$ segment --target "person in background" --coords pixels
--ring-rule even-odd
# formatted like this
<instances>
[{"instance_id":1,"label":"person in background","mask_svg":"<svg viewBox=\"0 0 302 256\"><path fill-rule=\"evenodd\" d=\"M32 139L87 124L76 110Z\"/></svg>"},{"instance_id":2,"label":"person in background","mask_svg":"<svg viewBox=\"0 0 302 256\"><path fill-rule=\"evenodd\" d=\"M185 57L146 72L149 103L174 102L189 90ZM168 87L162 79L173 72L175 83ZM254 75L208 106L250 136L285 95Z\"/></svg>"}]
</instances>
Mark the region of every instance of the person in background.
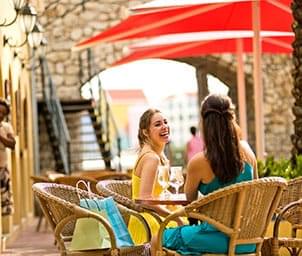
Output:
<instances>
[{"instance_id":1,"label":"person in background","mask_svg":"<svg viewBox=\"0 0 302 256\"><path fill-rule=\"evenodd\" d=\"M235 118L234 107L229 97L224 95L212 94L204 99L201 106L201 132L202 130L205 146L204 151L198 153L189 161L187 169L187 175L184 190L189 201L197 199L199 192L206 195L220 188L239 182L251 180L258 177L256 159L254 154L246 143L241 143ZM219 231L213 226L206 222L197 223L193 225L185 225L173 228L168 228L164 230L162 243L165 248L175 250L182 255L191 255L207 253L212 253L223 254L227 253L229 237ZM236 246L236 253L250 253L254 252L256 247L254 244L248 245L243 245ZM153 236L151 244L151 254L155 256L155 251L157 240L156 236Z\"/></svg>"},{"instance_id":2,"label":"person in background","mask_svg":"<svg viewBox=\"0 0 302 256\"><path fill-rule=\"evenodd\" d=\"M187 142L186 147L186 155L185 159L187 164L191 158L197 153L203 151L204 146L204 142L203 141L199 135L197 135L197 131L196 127L192 126L190 128L191 135L192 135L189 141Z\"/></svg>"},{"instance_id":3,"label":"person in background","mask_svg":"<svg viewBox=\"0 0 302 256\"><path fill-rule=\"evenodd\" d=\"M169 165L169 161L164 153L164 148L169 141L170 129L167 120L159 110L155 109L148 109L141 115L139 123L138 138L140 149L132 174L132 198L134 199L140 197L159 196L162 191L162 189L157 180L157 176L158 166L163 165ZM135 218L131 218L128 225L130 233L134 242L137 244L146 241L145 235L143 230L140 230L140 226ZM158 222L150 215L146 213L144 216L150 226L152 234L158 233L159 226ZM170 212L168 209L160 206L154 206L154 210L159 214L166 217Z\"/></svg>"},{"instance_id":4,"label":"person in background","mask_svg":"<svg viewBox=\"0 0 302 256\"><path fill-rule=\"evenodd\" d=\"M0 178L1 198L1 202L2 216L12 215L13 211L13 204L12 197L10 173L8 169L7 162L7 154L6 149L9 148L13 150L15 146L16 141L15 140L13 129L10 123L5 121L8 116L10 112L10 107L8 102L4 99L0 99Z\"/></svg>"}]
</instances>

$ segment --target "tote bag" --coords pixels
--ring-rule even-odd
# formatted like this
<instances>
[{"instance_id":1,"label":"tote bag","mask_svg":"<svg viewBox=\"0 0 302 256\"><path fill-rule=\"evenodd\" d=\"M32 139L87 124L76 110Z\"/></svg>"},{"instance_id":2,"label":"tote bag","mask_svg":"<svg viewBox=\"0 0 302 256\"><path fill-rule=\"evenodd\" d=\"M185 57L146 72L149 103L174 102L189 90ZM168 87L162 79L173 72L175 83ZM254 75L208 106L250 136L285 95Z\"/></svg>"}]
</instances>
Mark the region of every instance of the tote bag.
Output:
<instances>
[{"instance_id":1,"label":"tote bag","mask_svg":"<svg viewBox=\"0 0 302 256\"><path fill-rule=\"evenodd\" d=\"M117 247L129 246L133 246L134 244L129 233L126 225L112 197L110 197L103 199L92 198L92 196L89 198L80 198L80 206L102 215L104 217L109 221L113 230L116 239ZM72 239L70 249L73 250L82 250L97 249L110 248L111 246L109 234L103 225L95 219L91 218L82 218L77 220L75 227L74 233ZM89 182L79 181L86 184L85 185L90 195L92 195Z\"/></svg>"}]
</instances>

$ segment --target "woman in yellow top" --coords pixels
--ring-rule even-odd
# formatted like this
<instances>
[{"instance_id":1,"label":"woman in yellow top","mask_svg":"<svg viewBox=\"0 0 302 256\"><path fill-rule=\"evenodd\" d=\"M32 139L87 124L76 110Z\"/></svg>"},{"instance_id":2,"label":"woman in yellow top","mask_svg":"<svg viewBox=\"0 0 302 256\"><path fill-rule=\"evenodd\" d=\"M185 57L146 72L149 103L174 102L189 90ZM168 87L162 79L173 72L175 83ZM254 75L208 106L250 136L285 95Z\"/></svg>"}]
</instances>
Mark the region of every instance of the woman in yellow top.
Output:
<instances>
[{"instance_id":1,"label":"woman in yellow top","mask_svg":"<svg viewBox=\"0 0 302 256\"><path fill-rule=\"evenodd\" d=\"M157 181L157 171L159 165L166 165L170 163L164 153L164 149L169 140L170 130L167 120L159 110L155 109L149 109L144 112L140 119L139 124L138 137L140 149L136 163L133 170L132 179L132 195L133 199L140 197L153 195L154 196L160 194L162 190ZM136 244L146 241L146 235L137 220L132 217L129 222L129 230L133 239ZM159 228L157 221L149 214L145 213L144 216L150 226L152 234L156 234ZM154 206L154 208L159 215L166 216L171 212L163 206Z\"/></svg>"}]
</instances>

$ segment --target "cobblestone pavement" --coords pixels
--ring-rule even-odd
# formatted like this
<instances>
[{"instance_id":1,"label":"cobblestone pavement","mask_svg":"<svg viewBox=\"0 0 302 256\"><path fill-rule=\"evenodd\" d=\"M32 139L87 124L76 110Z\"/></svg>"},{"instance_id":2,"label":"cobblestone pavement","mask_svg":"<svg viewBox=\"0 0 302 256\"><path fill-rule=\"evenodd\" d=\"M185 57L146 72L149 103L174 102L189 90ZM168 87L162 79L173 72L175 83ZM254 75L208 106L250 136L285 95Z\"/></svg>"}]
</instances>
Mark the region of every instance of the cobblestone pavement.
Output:
<instances>
[{"instance_id":1,"label":"cobblestone pavement","mask_svg":"<svg viewBox=\"0 0 302 256\"><path fill-rule=\"evenodd\" d=\"M7 245L5 250L0 254L3 256L44 256L58 256L60 255L58 250L54 244L54 239L52 234L49 228L42 226L40 231L38 232L34 229L36 229L37 220L32 221L23 231L21 231L19 235L13 243Z\"/></svg>"}]
</instances>

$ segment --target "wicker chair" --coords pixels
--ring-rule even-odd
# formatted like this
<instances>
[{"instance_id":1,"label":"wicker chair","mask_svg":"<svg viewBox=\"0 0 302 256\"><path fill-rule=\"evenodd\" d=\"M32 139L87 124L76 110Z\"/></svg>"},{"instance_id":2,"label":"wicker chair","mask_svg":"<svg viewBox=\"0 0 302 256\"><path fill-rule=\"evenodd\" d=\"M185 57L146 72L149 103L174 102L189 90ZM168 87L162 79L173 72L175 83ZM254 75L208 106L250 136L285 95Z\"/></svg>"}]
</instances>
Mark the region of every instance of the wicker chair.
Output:
<instances>
[{"instance_id":1,"label":"wicker chair","mask_svg":"<svg viewBox=\"0 0 302 256\"><path fill-rule=\"evenodd\" d=\"M226 255L231 256L235 256L235 247L239 244L256 244L256 252L247 254L239 254L243 256L261 255L261 248L265 233L274 212L278 205L283 190L286 186L286 180L276 177L264 178L235 184L213 192L185 206L166 217L160 227L159 231L156 251L158 255L178 255L173 251L163 248L161 243L162 239L163 231L168 222L178 217L189 217L205 221L215 226L216 228L230 237L228 252ZM223 255L225 254L211 254L207 253L202 255Z\"/></svg>"},{"instance_id":2,"label":"wicker chair","mask_svg":"<svg viewBox=\"0 0 302 256\"><path fill-rule=\"evenodd\" d=\"M145 248L145 244L128 247L117 248L116 241L113 231L109 223L105 218L98 214L79 206L79 201L78 192L81 198L89 197L89 193L86 191L67 185L52 183L37 183L33 185L33 190L35 195L39 200L42 209L44 214L48 220L54 232L56 242L58 244L61 255L78 255L82 256L87 255L105 255L107 256L112 255L116 256L121 255L143 255ZM69 250L69 246L74 230L76 219L91 217L102 223L110 235L111 247L112 248L106 249L73 251ZM149 241L151 236L149 228L146 222L142 216L136 212L118 204L118 207L126 223L129 219L130 215L133 215L141 221L145 228L148 239ZM94 194L93 197L104 199L101 196Z\"/></svg>"},{"instance_id":3,"label":"wicker chair","mask_svg":"<svg viewBox=\"0 0 302 256\"><path fill-rule=\"evenodd\" d=\"M56 183L68 185L75 187L76 187L77 182L81 180L86 181L84 182L89 182L90 184L91 191L96 194L98 194L97 190L96 189L97 180L94 180L96 179L80 176L71 176L68 175L64 176L58 177L54 179L54 183ZM85 190L85 187L80 182L79 187L80 188Z\"/></svg>"},{"instance_id":4,"label":"wicker chair","mask_svg":"<svg viewBox=\"0 0 302 256\"><path fill-rule=\"evenodd\" d=\"M132 199L132 181L130 180L102 180L97 183L96 189L97 188L98 193L105 197L112 196L116 202L118 202L123 205L140 213L147 213L151 215L157 220L159 224L163 221L162 220L158 214L154 211L151 209L146 208L139 204L135 203Z\"/></svg>"},{"instance_id":5,"label":"wicker chair","mask_svg":"<svg viewBox=\"0 0 302 256\"><path fill-rule=\"evenodd\" d=\"M281 200L276 212L279 213L277 217L274 224L273 238L270 239L269 244L271 248L271 251L269 255L278 256L280 247L285 247L289 251L290 255L294 256L298 256L301 251L302 253L302 239L297 237L297 231L302 229L302 192L302 176L288 181L288 185L282 194ZM288 221L291 225L291 238L283 237L279 237L279 233L280 223L283 220Z\"/></svg>"}]
</instances>

